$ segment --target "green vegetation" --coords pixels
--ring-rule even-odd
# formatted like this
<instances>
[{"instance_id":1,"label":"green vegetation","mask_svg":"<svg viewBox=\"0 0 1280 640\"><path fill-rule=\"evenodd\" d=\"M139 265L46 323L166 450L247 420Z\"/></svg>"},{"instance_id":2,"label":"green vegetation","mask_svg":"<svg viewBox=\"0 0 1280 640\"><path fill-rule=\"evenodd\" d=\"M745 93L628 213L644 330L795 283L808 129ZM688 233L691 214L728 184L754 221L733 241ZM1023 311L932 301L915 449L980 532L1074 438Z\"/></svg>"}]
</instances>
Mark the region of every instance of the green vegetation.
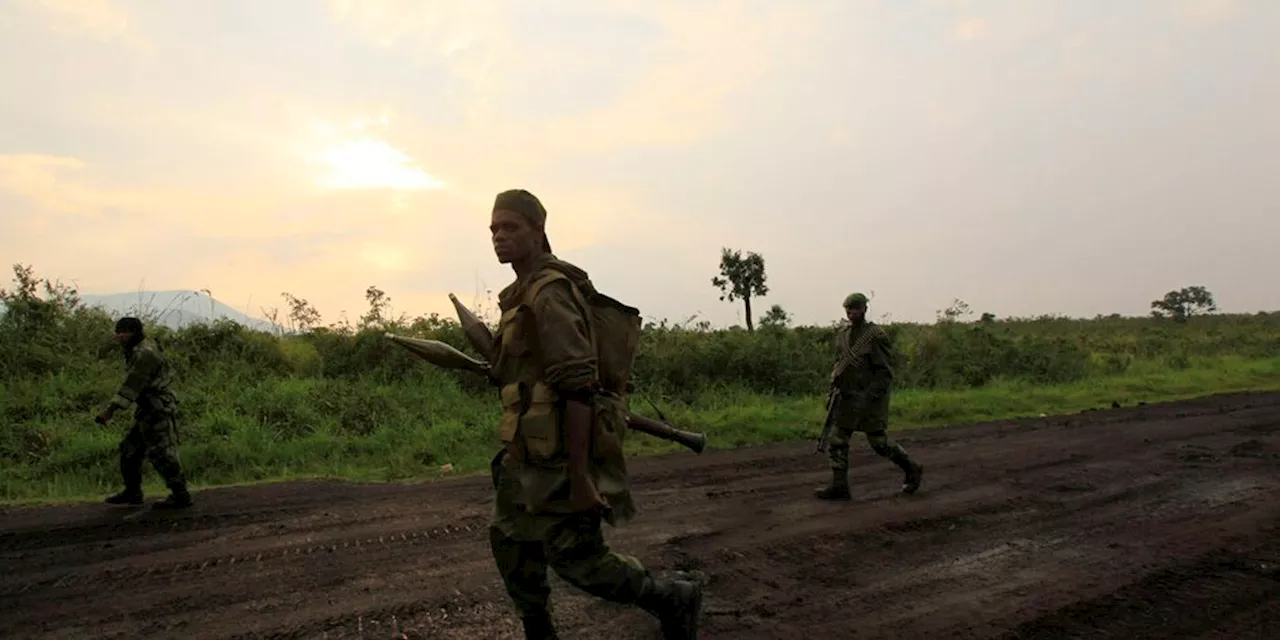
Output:
<instances>
[{"instance_id":1,"label":"green vegetation","mask_svg":"<svg viewBox=\"0 0 1280 640\"><path fill-rule=\"evenodd\" d=\"M497 399L475 376L435 368L379 337L384 330L438 339L471 353L456 322L434 316L414 319L385 317L390 298L375 287L368 288L369 310L355 325L318 326L318 314L303 299L286 294L289 331L276 336L223 321L173 331L147 324L176 367L181 408L181 454L194 487L275 479L322 476L381 481L439 476L447 463L454 473L483 471L496 447ZM1280 314L1207 315L1178 312L1175 318L1130 318L997 320L988 313L971 322L964 303L956 303L932 324L889 324L898 354L895 429L1110 406L1113 400L1129 405L1224 391L1280 388ZM123 356L111 340L114 318L80 303L73 289L37 278L29 268L18 266L14 289L0 292L7 309L0 319L0 501L17 502L99 497L118 487L115 447L130 423L126 411L104 428L91 421L123 378ZM637 366L635 411L652 416L651 399L680 427L708 432L715 448L817 437L831 356L828 347L834 327L788 327L786 312L775 305L753 331L655 323L646 327ZM637 432L627 444L635 452L674 451L677 447ZM149 493L162 492L153 471L147 472Z\"/></svg>"}]
</instances>

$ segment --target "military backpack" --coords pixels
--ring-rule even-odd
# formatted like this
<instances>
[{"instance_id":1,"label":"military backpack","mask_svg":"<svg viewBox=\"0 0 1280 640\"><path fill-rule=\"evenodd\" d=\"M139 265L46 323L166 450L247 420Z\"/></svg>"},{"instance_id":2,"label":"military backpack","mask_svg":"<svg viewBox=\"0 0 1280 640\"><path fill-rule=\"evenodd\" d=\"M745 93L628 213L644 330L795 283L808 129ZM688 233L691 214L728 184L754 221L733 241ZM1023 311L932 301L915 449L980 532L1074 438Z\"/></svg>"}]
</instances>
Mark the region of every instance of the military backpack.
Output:
<instances>
[{"instance_id":1,"label":"military backpack","mask_svg":"<svg viewBox=\"0 0 1280 640\"><path fill-rule=\"evenodd\" d=\"M558 280L568 280L575 298L586 311L589 318L589 330L596 355L600 381L603 389L623 397L627 395L635 356L641 336L641 318L638 310L596 290L589 278L581 277L568 269L559 268L558 262L553 260L535 277L524 295L525 304L531 305L542 288Z\"/></svg>"}]
</instances>

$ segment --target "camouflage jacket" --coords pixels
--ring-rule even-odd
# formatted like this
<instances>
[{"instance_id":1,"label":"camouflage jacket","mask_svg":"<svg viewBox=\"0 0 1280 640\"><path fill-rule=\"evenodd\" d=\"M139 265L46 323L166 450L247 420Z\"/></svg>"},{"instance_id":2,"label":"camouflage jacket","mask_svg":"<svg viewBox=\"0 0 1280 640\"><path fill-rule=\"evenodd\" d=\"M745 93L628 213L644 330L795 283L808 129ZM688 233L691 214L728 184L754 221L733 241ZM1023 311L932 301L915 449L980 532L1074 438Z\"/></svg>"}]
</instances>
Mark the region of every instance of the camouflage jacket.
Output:
<instances>
[{"instance_id":1,"label":"camouflage jacket","mask_svg":"<svg viewBox=\"0 0 1280 640\"><path fill-rule=\"evenodd\" d=\"M832 373L832 386L841 392L840 419L841 423L855 423L868 426L872 423L887 424L893 372L889 338L882 328L870 321L865 321L856 325L846 324L838 330L835 340L836 365ZM849 363L849 355L857 356L853 363Z\"/></svg>"},{"instance_id":2,"label":"camouflage jacket","mask_svg":"<svg viewBox=\"0 0 1280 640\"><path fill-rule=\"evenodd\" d=\"M127 373L125 379L118 389L111 403L120 410L136 405L136 415L157 414L175 414L177 407L177 399L171 387L173 379L172 369L164 355L154 341L149 338L145 338L132 348L125 349L125 360L127 367Z\"/></svg>"},{"instance_id":3,"label":"camouflage jacket","mask_svg":"<svg viewBox=\"0 0 1280 640\"><path fill-rule=\"evenodd\" d=\"M600 494L612 510L605 520L616 525L634 513L620 441L603 444L602 425L607 424L609 433L626 433L626 400L599 391L597 363L589 312L577 301L569 281L559 280L543 286L532 301L526 300L530 286L539 280L553 262L578 282L587 280L586 272L547 253L528 276L517 280L499 293L499 304L502 314L495 340L493 368L499 383L503 411L499 434L507 449L497 472L499 522L505 521L512 527L521 514L570 514L568 483L568 433L565 421L565 393L588 393L592 399L593 419L590 471Z\"/></svg>"}]
</instances>

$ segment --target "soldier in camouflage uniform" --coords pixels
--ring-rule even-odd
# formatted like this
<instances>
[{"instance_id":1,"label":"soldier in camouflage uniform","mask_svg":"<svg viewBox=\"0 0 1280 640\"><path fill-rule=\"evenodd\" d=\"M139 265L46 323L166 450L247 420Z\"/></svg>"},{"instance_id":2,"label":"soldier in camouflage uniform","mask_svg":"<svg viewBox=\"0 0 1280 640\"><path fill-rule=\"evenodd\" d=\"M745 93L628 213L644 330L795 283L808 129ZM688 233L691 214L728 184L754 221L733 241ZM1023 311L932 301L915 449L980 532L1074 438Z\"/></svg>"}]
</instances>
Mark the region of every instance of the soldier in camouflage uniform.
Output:
<instances>
[{"instance_id":1,"label":"soldier in camouflage uniform","mask_svg":"<svg viewBox=\"0 0 1280 640\"><path fill-rule=\"evenodd\" d=\"M123 346L127 373L112 402L95 418L99 424L106 425L117 410L135 407L134 424L119 446L120 468L125 487L123 491L106 499L109 504L139 504L143 503L142 470L144 460L149 459L172 493L168 498L153 505L157 508L185 508L193 504L183 476L177 448L178 442L176 419L177 400L171 388L172 369L156 343L144 335L142 323L137 318L125 317L118 321L115 328L117 341Z\"/></svg>"},{"instance_id":2,"label":"soldier in camouflage uniform","mask_svg":"<svg viewBox=\"0 0 1280 640\"><path fill-rule=\"evenodd\" d=\"M829 447L828 455L833 477L831 485L818 489L815 495L822 500L850 500L848 481L850 437L854 431L864 433L871 448L875 453L891 461L904 471L903 493L914 494L921 484L923 467L909 458L905 449L887 436L891 385L893 376L889 340L882 328L866 319L868 297L860 293L853 293L843 300L848 324L840 328L836 336L836 363L831 375L832 388L841 394Z\"/></svg>"},{"instance_id":3,"label":"soldier in camouflage uniform","mask_svg":"<svg viewBox=\"0 0 1280 640\"><path fill-rule=\"evenodd\" d=\"M546 213L538 199L524 190L510 190L497 195L491 218L492 243L500 263L511 264L517 279L498 294L501 313L492 367L500 383L503 414L500 430L504 447L491 462L496 499L489 533L493 558L522 622L526 638L556 639L549 600L548 566L568 582L597 597L642 608L660 620L665 638L695 638L701 588L693 582L656 580L637 559L611 550L602 536L602 521L617 526L635 515L620 440L627 429L625 400L601 388L591 317L581 302L579 283L588 283L586 272L553 256L544 229Z\"/></svg>"}]
</instances>

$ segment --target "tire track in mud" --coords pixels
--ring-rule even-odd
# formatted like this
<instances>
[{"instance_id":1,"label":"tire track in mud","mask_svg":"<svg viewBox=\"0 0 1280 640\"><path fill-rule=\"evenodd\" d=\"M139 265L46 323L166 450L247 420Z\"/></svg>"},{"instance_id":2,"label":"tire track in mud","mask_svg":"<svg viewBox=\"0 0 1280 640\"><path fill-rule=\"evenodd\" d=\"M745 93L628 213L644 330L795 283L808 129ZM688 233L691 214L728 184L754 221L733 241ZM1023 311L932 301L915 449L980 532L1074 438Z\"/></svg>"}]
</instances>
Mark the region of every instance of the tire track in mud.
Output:
<instances>
[{"instance_id":1,"label":"tire track in mud","mask_svg":"<svg viewBox=\"0 0 1280 640\"><path fill-rule=\"evenodd\" d=\"M829 477L825 459L807 443L636 459L630 465L641 513L633 525L605 533L613 548L636 555L657 571L700 571L707 583L702 637L921 637L1041 637L1058 627L1088 637L1080 616L1095 615L1104 639L1153 625L1131 603L1144 579L1165 589L1145 602L1184 612L1186 636L1249 637L1249 625L1266 618L1272 574L1243 573L1211 558L1257 561L1269 557L1260 542L1280 516L1280 394L1241 394L1178 403L895 434L927 466L923 493L910 497L896 495L900 471L866 452L853 458L853 501L831 504L812 500L811 490ZM0 628L15 629L17 637L347 638L398 637L522 637L489 555L486 528L492 488L484 477L455 479L414 486L309 483L198 492L198 514L109 522L102 506L0 511L0 548ZM599 620L607 620L609 638L657 638L657 623L645 613L584 596L552 574L553 601L562 638L600 638Z\"/></svg>"},{"instance_id":2,"label":"tire track in mud","mask_svg":"<svg viewBox=\"0 0 1280 640\"><path fill-rule=\"evenodd\" d=\"M143 566L109 567L91 568L81 571L66 572L10 587L0 580L0 597L12 595L40 587L65 588L103 580L126 582L155 575L177 576L184 573L223 569L236 569L235 564L260 566L264 563L315 554L378 553L398 546L428 544L457 540L486 527L487 517L477 516L426 529L400 530L396 532L373 535L345 536L322 542L311 541L270 547L254 552L229 554L163 564L152 562Z\"/></svg>"}]
</instances>

